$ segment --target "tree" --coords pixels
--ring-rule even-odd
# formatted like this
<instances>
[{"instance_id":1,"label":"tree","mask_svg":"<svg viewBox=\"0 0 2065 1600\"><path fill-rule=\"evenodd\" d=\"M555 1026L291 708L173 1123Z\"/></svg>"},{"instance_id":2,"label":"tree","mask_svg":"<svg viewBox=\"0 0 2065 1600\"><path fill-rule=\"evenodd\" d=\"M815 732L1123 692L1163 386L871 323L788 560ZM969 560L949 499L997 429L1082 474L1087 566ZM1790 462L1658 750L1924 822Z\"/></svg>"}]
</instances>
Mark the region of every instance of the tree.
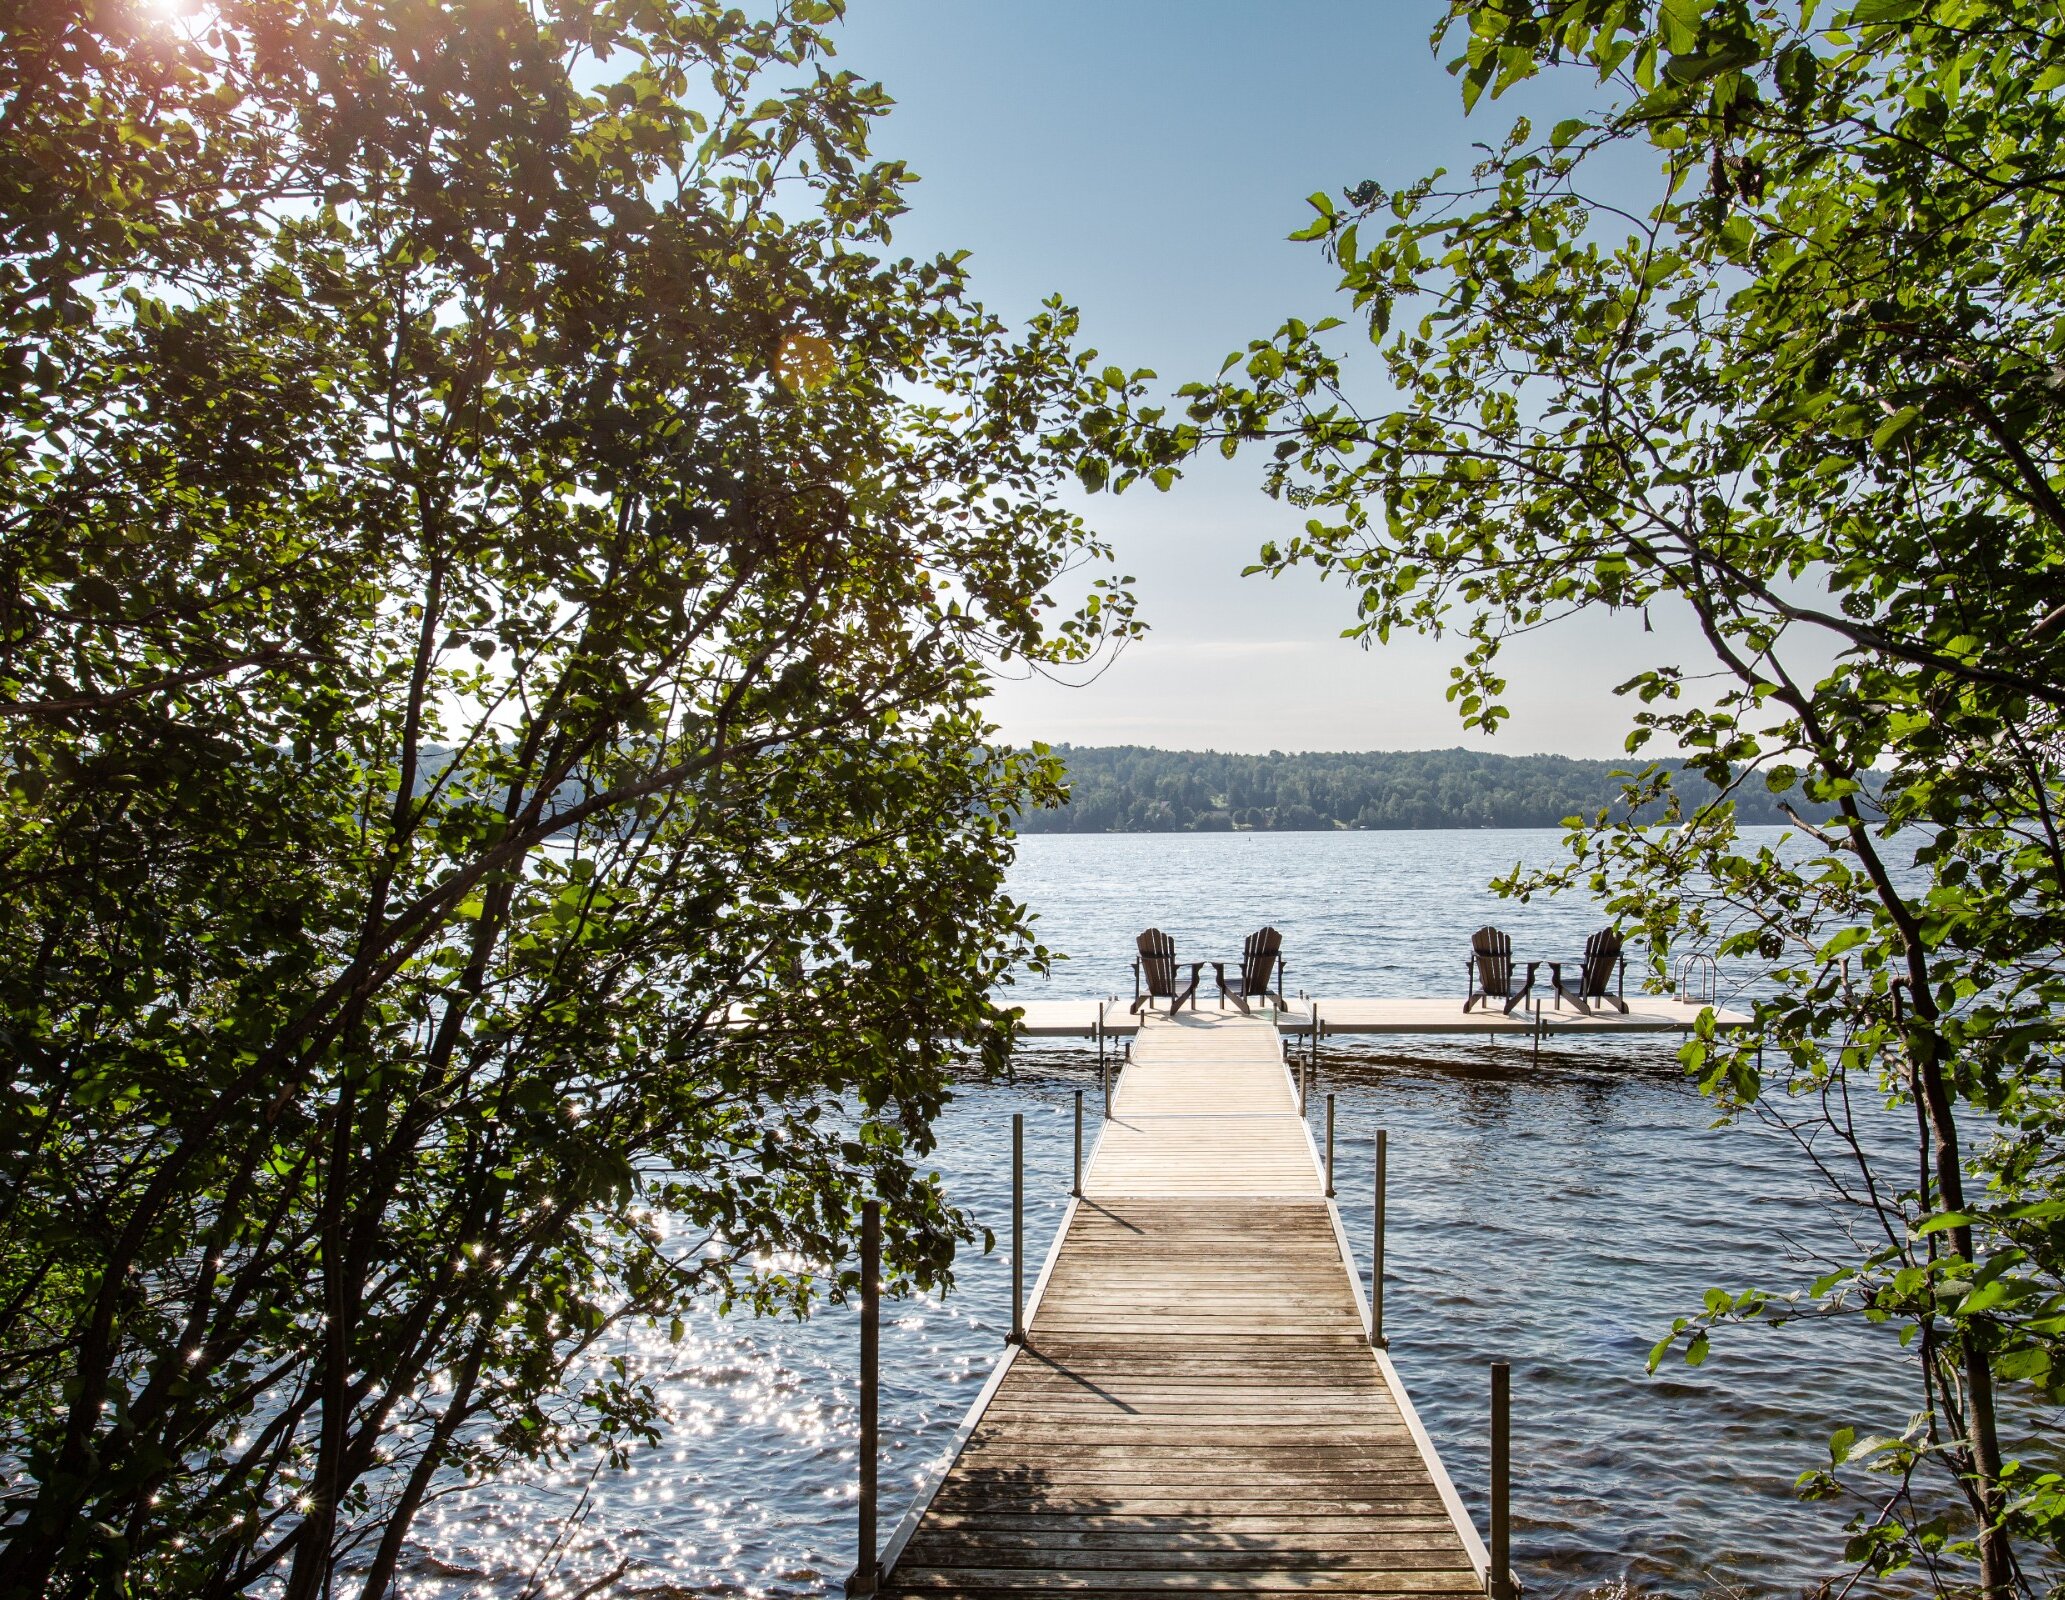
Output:
<instances>
[{"instance_id":1,"label":"tree","mask_svg":"<svg viewBox=\"0 0 2065 1600\"><path fill-rule=\"evenodd\" d=\"M1544 829L1618 801L1626 761L1580 761L1554 756L1514 757L1462 751L1319 753L1260 756L1131 747L1082 747L1063 744L1053 751L1065 770L1069 798L1065 807L1030 810L1014 821L1020 832L1108 831L1122 823L1175 830L1232 829L1236 810L1260 812L1241 825L1279 829L1294 804L1311 812L1315 827L1440 828L1462 825ZM1736 821L1755 825L1783 825L1802 797L1790 793L1737 795ZM1681 770L1672 775L1675 792L1686 800L1708 799L1714 791L1697 773ZM1664 808L1654 802L1638 814L1652 821Z\"/></svg>"},{"instance_id":2,"label":"tree","mask_svg":"<svg viewBox=\"0 0 2065 1600\"><path fill-rule=\"evenodd\" d=\"M1105 586L1056 622L1047 591L1102 550L1054 499L1060 463L1040 435L1067 431L1088 362L1058 301L1016 336L968 299L960 261L885 255L905 173L866 149L883 92L827 67L823 0L752 18L710 2L526 6L510 0L231 0L192 11L117 1L8 8L0 60L0 298L8 404L0 432L0 710L5 716L0 978L10 1073L0 1103L0 1591L13 1595L385 1592L424 1498L504 1459L621 1450L651 1429L651 1397L592 1352L605 1330L707 1300L793 1310L853 1284L846 1243L863 1192L883 1200L896 1278L940 1283L969 1228L919 1168L955 1057L997 1062L1008 1037L987 992L1012 960L1042 956L1002 885L1011 810L1057 791L1050 763L996 748L980 708L990 659L1078 660L1131 630L1129 597Z\"/></svg>"},{"instance_id":3,"label":"tree","mask_svg":"<svg viewBox=\"0 0 2065 1600\"><path fill-rule=\"evenodd\" d=\"M2065 1381L2065 1194L2059 1168L2065 854L2059 824L2065 670L2065 384L2064 26L2055 8L1988 0L1861 0L1836 14L1805 0L1453 0L1442 26L1466 107L1540 73L1584 74L1602 107L1538 135L1520 119L1469 177L1315 195L1307 237L1327 249L1396 396L1367 406L1328 317L1254 342L1172 416L1115 395L1091 417L1081 469L1093 486L1168 475L1202 444L1272 446L1268 489L1312 511L1303 535L1262 551L1264 570L1311 562L1355 587L1363 637L1458 628L1466 643L1451 692L1466 723L1491 732L1504 717L1498 650L1512 634L1627 607L1687 621L1720 675L1706 682L1669 657L1622 688L1639 702L1629 746L1673 744L1724 788L1792 787L1835 814L1807 862L1741 843L1728 802L1685 808L1679 827L1640 828L1608 815L1575 831L1566 868L1504 886L1518 893L1586 880L1664 951L1705 944L1768 963L1778 985L1749 1040L1695 1039L1685 1059L1724 1106L1779 1116L1797 1129L1863 1224L1856 1258L1789 1292L1719 1290L1675 1331L1696 1361L1720 1322L1847 1315L1885 1324L1916 1351L1917 1417L1866 1443L1840 1433L1809 1492L1832 1492L1846 1465L1885 1471L1847 1555L1875 1572L1920 1562L1939 1589L2034 1587L2065 1541L2058 1476L2007 1454L2000 1409L2055 1399ZM1915 1130L1915 1165L1872 1156L1864 1102L1881 1101ZM1964 1515L1948 1519L1931 1486L1945 1484ZM1630 798L1657 792L1667 775L1653 766Z\"/></svg>"}]
</instances>

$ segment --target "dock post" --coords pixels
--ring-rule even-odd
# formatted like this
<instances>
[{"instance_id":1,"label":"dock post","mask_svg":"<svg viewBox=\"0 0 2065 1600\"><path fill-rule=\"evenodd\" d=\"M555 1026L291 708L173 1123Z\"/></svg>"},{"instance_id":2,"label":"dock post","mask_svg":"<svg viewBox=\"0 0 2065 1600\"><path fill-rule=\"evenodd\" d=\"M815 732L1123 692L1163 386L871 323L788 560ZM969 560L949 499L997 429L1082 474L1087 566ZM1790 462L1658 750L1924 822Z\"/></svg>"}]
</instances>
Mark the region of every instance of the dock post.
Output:
<instances>
[{"instance_id":1,"label":"dock post","mask_svg":"<svg viewBox=\"0 0 2065 1600\"><path fill-rule=\"evenodd\" d=\"M860 1250L861 1296L858 1488L858 1561L845 1592L855 1597L876 1595L879 1577L879 1553L877 1544L879 1343L880 1201L871 1198L863 1203Z\"/></svg>"},{"instance_id":2,"label":"dock post","mask_svg":"<svg viewBox=\"0 0 2065 1600\"><path fill-rule=\"evenodd\" d=\"M1330 1199L1335 1198L1336 1096L1330 1091L1326 1097L1325 1196Z\"/></svg>"},{"instance_id":3,"label":"dock post","mask_svg":"<svg viewBox=\"0 0 2065 1600\"><path fill-rule=\"evenodd\" d=\"M1375 1136L1373 1244L1373 1261L1371 1291L1371 1345L1380 1349L1389 1347L1383 1326L1386 1201L1387 1131L1379 1128Z\"/></svg>"},{"instance_id":4,"label":"dock post","mask_svg":"<svg viewBox=\"0 0 2065 1600\"><path fill-rule=\"evenodd\" d=\"M1012 1134L1012 1315L1009 1343L1024 1344L1023 1313L1023 1269L1024 1247L1023 1218L1023 1113L1013 1113Z\"/></svg>"},{"instance_id":5,"label":"dock post","mask_svg":"<svg viewBox=\"0 0 2065 1600\"><path fill-rule=\"evenodd\" d=\"M1074 1091L1074 1165L1071 1198L1080 1198L1082 1193L1083 1123L1083 1091Z\"/></svg>"},{"instance_id":6,"label":"dock post","mask_svg":"<svg viewBox=\"0 0 2065 1600\"><path fill-rule=\"evenodd\" d=\"M1507 1362L1493 1362L1491 1366L1491 1473L1489 1564L1487 1591L1492 1600L1513 1600L1510 1555L1510 1368Z\"/></svg>"}]
</instances>

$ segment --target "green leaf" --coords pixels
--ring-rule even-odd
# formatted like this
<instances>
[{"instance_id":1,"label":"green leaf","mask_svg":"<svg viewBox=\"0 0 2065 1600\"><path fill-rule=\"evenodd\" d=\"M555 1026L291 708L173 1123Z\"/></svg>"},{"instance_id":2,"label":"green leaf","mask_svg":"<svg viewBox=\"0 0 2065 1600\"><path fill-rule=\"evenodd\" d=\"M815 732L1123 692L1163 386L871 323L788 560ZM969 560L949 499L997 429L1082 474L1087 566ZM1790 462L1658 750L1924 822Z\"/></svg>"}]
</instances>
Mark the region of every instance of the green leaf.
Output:
<instances>
[{"instance_id":1,"label":"green leaf","mask_svg":"<svg viewBox=\"0 0 2065 1600\"><path fill-rule=\"evenodd\" d=\"M1493 68L1489 61L1470 68L1463 76L1462 99L1466 114L1473 110L1484 89L1490 82Z\"/></svg>"},{"instance_id":2,"label":"green leaf","mask_svg":"<svg viewBox=\"0 0 2065 1600\"><path fill-rule=\"evenodd\" d=\"M1882 450L1906 434L1921 415L1921 409L1917 406L1903 406L1875 429L1871 437L1871 445L1874 450Z\"/></svg>"},{"instance_id":3,"label":"green leaf","mask_svg":"<svg viewBox=\"0 0 2065 1600\"><path fill-rule=\"evenodd\" d=\"M1871 931L1862 927L1853 926L1840 929L1820 947L1817 953L1818 959L1825 963L1836 961L1849 952L1867 944L1871 938Z\"/></svg>"},{"instance_id":4,"label":"green leaf","mask_svg":"<svg viewBox=\"0 0 2065 1600\"><path fill-rule=\"evenodd\" d=\"M1661 0L1657 13L1658 34L1664 49L1675 56L1691 52L1698 42L1702 21L1712 0Z\"/></svg>"},{"instance_id":5,"label":"green leaf","mask_svg":"<svg viewBox=\"0 0 2065 1600\"><path fill-rule=\"evenodd\" d=\"M1744 42L1713 51L1697 54L1673 55L1667 59L1664 68L1666 79L1681 85L1690 85L1708 81L1728 72L1739 71L1756 63L1761 58L1754 44Z\"/></svg>"}]
</instances>

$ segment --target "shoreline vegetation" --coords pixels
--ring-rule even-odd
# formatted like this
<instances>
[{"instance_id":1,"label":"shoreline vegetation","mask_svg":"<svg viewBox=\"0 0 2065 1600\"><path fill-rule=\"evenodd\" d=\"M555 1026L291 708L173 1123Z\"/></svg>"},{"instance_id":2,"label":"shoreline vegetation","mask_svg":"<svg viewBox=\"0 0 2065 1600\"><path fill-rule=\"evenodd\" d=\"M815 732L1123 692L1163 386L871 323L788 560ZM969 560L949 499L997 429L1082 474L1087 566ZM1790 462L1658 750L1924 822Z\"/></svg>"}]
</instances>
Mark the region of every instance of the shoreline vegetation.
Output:
<instances>
[{"instance_id":1,"label":"shoreline vegetation","mask_svg":"<svg viewBox=\"0 0 2065 1600\"><path fill-rule=\"evenodd\" d=\"M1586 760L1546 754L1513 756L1462 749L1244 754L1131 746L1060 746L1052 752L1066 766L1069 800L1063 807L1024 810L1013 821L1019 833L1256 832L1556 828L1573 816L1622 809L1622 789L1644 766L1639 760ZM1816 822L1828 808L1804 802L1796 788L1775 792L1754 775L1733 792L1738 826L1791 825L1789 806ZM1672 777L1673 789L1688 814L1717 797L1716 786L1696 771L1680 769ZM1656 801L1636 809L1635 821L1662 822L1665 807Z\"/></svg>"}]
</instances>

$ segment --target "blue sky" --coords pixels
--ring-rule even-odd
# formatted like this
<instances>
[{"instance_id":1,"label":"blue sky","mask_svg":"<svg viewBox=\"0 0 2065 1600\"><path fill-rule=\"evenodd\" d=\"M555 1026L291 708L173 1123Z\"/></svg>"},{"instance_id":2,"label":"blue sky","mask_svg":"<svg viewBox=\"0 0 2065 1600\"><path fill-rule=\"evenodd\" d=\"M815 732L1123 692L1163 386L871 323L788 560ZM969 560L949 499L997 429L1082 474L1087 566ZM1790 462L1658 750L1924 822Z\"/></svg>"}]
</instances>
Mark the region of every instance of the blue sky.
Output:
<instances>
[{"instance_id":1,"label":"blue sky","mask_svg":"<svg viewBox=\"0 0 2065 1600\"><path fill-rule=\"evenodd\" d=\"M968 248L976 291L998 311L1021 318L1055 290L1083 309L1085 339L1116 364L1154 368L1169 383L1211 375L1225 354L1298 314L1310 320L1334 310L1333 277L1315 247L1285 240L1312 216L1304 196L1373 178L1394 188L1442 165L1459 171L1522 110L1540 120L1583 105L1582 81L1529 85L1465 118L1456 87L1427 45L1438 7L1423 0L1109 0L1003 4L980 0L854 0L838 36L842 65L884 83L899 105L876 132L877 153L906 159L921 177L897 244L914 252ZM1513 753L1620 754L1629 712L1610 689L1672 647L1665 634L1643 636L1639 618L1571 624L1509 650L1512 721L1495 742L1465 734L1443 695L1454 646L1411 639L1369 653L1338 637L1354 613L1350 593L1305 574L1273 581L1239 576L1265 538L1297 526L1298 516L1260 493L1260 457L1225 463L1213 456L1168 494L1085 497L1082 508L1135 578L1151 633L1087 687L1005 682L992 709L1009 738L1236 750L1405 749L1470 744Z\"/></svg>"}]
</instances>

